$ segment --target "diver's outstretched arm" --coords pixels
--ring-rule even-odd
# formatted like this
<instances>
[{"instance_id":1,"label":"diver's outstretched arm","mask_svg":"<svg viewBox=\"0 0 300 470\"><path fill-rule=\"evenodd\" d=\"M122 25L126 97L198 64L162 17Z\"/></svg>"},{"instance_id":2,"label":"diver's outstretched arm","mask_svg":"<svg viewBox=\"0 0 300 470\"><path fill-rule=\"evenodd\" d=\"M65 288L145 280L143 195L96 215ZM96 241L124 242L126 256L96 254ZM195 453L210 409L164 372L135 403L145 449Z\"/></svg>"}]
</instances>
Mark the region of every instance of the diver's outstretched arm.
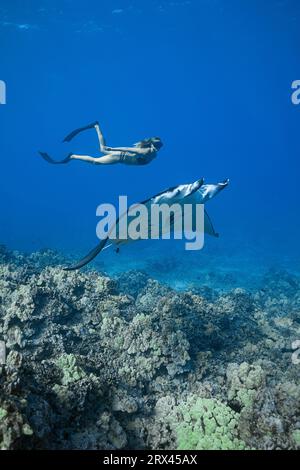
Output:
<instances>
[{"instance_id":1,"label":"diver's outstretched arm","mask_svg":"<svg viewBox=\"0 0 300 470\"><path fill-rule=\"evenodd\" d=\"M110 152L112 151L129 152L141 155L145 155L149 153L149 148L130 147L106 147Z\"/></svg>"},{"instance_id":2,"label":"diver's outstretched arm","mask_svg":"<svg viewBox=\"0 0 300 470\"><path fill-rule=\"evenodd\" d=\"M103 153L108 154L112 152L131 152L137 154L145 155L149 152L149 148L145 149L136 147L109 147L107 146L102 132L98 123L95 126L96 131L98 136L100 147L100 151Z\"/></svg>"}]
</instances>

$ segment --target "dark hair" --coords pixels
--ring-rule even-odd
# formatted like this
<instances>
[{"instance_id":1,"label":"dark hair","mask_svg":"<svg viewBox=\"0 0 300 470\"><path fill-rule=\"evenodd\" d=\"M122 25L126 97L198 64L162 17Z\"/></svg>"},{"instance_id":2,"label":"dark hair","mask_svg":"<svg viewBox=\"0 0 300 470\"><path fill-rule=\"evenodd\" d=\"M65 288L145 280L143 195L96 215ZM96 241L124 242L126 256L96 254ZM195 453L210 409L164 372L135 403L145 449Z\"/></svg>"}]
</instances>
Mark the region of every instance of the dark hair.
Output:
<instances>
[{"instance_id":1,"label":"dark hair","mask_svg":"<svg viewBox=\"0 0 300 470\"><path fill-rule=\"evenodd\" d=\"M152 145L158 150L164 145L159 137L150 137L152 138L144 139L141 141L136 143L135 146L142 148L146 148L151 146Z\"/></svg>"}]
</instances>

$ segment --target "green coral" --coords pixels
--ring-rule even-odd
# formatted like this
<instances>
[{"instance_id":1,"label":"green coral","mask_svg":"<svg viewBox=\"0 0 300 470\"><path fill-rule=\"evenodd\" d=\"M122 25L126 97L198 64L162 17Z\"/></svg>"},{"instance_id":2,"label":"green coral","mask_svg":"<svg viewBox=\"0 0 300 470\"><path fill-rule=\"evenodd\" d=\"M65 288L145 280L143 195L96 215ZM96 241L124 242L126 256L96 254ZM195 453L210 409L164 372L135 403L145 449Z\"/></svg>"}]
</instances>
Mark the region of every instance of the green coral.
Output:
<instances>
[{"instance_id":1,"label":"green coral","mask_svg":"<svg viewBox=\"0 0 300 470\"><path fill-rule=\"evenodd\" d=\"M0 421L7 416L7 412L4 408L0 408Z\"/></svg>"},{"instance_id":2,"label":"green coral","mask_svg":"<svg viewBox=\"0 0 300 470\"><path fill-rule=\"evenodd\" d=\"M21 442L23 436L33 436L33 431L28 423L24 419L22 415L20 410L22 406L22 400L17 400L14 402L9 401L3 402L3 406L0 406L0 450L10 450L14 449L15 444L17 441Z\"/></svg>"},{"instance_id":3,"label":"green coral","mask_svg":"<svg viewBox=\"0 0 300 470\"><path fill-rule=\"evenodd\" d=\"M31 427L26 423L25 425L24 423L22 430L23 434L29 436L33 435L33 431Z\"/></svg>"},{"instance_id":4,"label":"green coral","mask_svg":"<svg viewBox=\"0 0 300 470\"><path fill-rule=\"evenodd\" d=\"M251 408L254 402L257 395L257 391L255 390L251 390L241 389L236 392L236 398L238 402L242 407L243 408Z\"/></svg>"},{"instance_id":5,"label":"green coral","mask_svg":"<svg viewBox=\"0 0 300 470\"><path fill-rule=\"evenodd\" d=\"M227 376L227 394L229 402L233 402L235 401L243 408L251 409L257 397L259 390L264 386L265 380L265 374L260 365L252 365L244 362L240 364L233 363L228 365L226 374Z\"/></svg>"},{"instance_id":6,"label":"green coral","mask_svg":"<svg viewBox=\"0 0 300 470\"><path fill-rule=\"evenodd\" d=\"M86 376L84 372L77 364L75 355L71 354L62 354L55 362L56 366L61 370L63 374L62 381L62 385L66 386L74 382L76 382L82 379Z\"/></svg>"},{"instance_id":7,"label":"green coral","mask_svg":"<svg viewBox=\"0 0 300 470\"><path fill-rule=\"evenodd\" d=\"M182 419L175 429L175 433L177 437L178 450L240 450L245 449L245 443L238 438L238 419L239 415L230 408L219 401L215 399L201 398L194 399L192 398L183 405L177 407Z\"/></svg>"},{"instance_id":8,"label":"green coral","mask_svg":"<svg viewBox=\"0 0 300 470\"><path fill-rule=\"evenodd\" d=\"M300 446L300 430L295 430L294 432L293 430L292 436L294 443L295 441L296 446Z\"/></svg>"}]
</instances>

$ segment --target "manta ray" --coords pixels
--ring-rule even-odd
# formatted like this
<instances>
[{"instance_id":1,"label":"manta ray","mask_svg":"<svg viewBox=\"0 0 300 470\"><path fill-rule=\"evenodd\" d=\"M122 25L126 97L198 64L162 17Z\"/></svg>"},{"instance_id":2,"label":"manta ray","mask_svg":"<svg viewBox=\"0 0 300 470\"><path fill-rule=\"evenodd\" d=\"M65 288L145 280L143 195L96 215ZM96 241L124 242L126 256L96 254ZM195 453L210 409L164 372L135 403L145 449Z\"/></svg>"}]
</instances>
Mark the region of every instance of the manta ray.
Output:
<instances>
[{"instance_id":1,"label":"manta ray","mask_svg":"<svg viewBox=\"0 0 300 470\"><path fill-rule=\"evenodd\" d=\"M153 204L166 204L170 206L174 204L204 204L209 200L213 198L229 184L229 179L217 184L204 184L204 179L202 178L193 183L187 184L183 184L169 188L130 208L131 209L143 205L149 209ZM112 229L117 229L122 218L126 215L128 215L128 211L118 218L106 238L100 241L100 243L75 265L64 268L67 271L77 270L88 264L98 256L101 251L115 244L117 253L119 250L119 246L133 240L117 238L111 240L110 235ZM208 214L205 209L204 214L204 232L211 236L218 237L218 233L214 229L212 222ZM173 215L173 219L170 218L168 228L174 228L175 221ZM164 227L161 227L157 233L160 237L164 232ZM183 217L181 212L180 217Z\"/></svg>"}]
</instances>

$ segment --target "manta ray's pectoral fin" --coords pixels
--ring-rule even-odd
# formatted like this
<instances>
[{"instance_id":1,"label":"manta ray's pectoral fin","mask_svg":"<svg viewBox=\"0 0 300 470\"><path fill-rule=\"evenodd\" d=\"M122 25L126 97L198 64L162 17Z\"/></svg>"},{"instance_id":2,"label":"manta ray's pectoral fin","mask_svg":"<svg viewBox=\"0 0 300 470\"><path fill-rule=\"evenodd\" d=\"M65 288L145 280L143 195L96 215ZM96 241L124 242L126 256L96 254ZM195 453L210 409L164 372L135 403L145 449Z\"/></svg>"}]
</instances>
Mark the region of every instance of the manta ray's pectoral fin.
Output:
<instances>
[{"instance_id":1,"label":"manta ray's pectoral fin","mask_svg":"<svg viewBox=\"0 0 300 470\"><path fill-rule=\"evenodd\" d=\"M219 237L219 233L215 231L214 227L210 218L206 210L204 212L204 232L208 234L217 238Z\"/></svg>"}]
</instances>

